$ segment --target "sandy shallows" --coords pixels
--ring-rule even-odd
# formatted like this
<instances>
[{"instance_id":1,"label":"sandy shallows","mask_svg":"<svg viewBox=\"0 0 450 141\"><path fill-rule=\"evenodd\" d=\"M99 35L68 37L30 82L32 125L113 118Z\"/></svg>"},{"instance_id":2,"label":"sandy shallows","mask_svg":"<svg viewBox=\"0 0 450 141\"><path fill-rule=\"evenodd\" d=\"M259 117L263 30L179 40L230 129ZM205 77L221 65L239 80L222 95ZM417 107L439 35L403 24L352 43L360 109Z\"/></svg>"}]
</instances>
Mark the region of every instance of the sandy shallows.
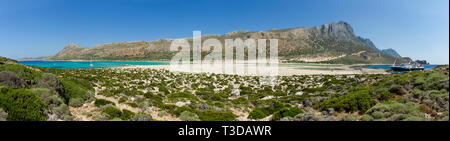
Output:
<instances>
[{"instance_id":1,"label":"sandy shallows","mask_svg":"<svg viewBox=\"0 0 450 141\"><path fill-rule=\"evenodd\" d=\"M315 64L283 64L285 63L272 66L265 66L247 65L249 64L241 65L237 65L239 69L238 71L235 67L213 66L200 65L198 64L166 65L138 65L119 67L124 69L131 68L154 69L162 69L171 71L176 72L188 72L197 73L202 72L222 74L235 74L240 75L261 76L278 75L282 76L299 75L316 75L320 74L327 75L352 74L388 74L387 70L379 69L362 68L360 64L359 66L353 65Z\"/></svg>"}]
</instances>

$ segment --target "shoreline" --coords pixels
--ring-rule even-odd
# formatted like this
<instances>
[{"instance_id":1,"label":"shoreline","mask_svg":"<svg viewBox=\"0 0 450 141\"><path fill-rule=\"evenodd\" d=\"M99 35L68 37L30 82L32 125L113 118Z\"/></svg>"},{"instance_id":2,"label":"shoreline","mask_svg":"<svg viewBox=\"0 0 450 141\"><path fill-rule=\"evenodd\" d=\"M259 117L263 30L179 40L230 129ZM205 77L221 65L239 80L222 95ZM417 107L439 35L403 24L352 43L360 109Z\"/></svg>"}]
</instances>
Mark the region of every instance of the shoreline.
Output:
<instances>
[{"instance_id":1,"label":"shoreline","mask_svg":"<svg viewBox=\"0 0 450 141\"><path fill-rule=\"evenodd\" d=\"M251 68L250 70L253 70L253 73L250 73L246 70L240 73L233 72L229 73L224 73L224 68L218 67L207 67L203 66L203 70L201 64L192 64L188 65L184 64L176 65L170 65L170 62L162 61L120 61L116 60L107 62L146 62L165 63L169 64L157 64L153 65L139 64L130 64L118 66L105 67L87 68L83 69L106 69L110 68L115 69L151 69L168 70L174 72L197 73L204 73L227 74L231 75L252 76L269 76L274 75L281 76L304 75L340 75L363 74L389 74L389 70L378 68L368 68L364 67L373 64L354 64L350 65L340 64L310 63L279 63L275 65L278 69L278 73L270 74L270 71L275 68L268 66L257 66L251 63L237 64L246 69ZM43 61L56 61L79 62L90 62L86 60L40 60ZM101 62L107 60L93 60L92 62ZM182 69L182 70L173 69L172 66L175 66ZM191 66L197 69L190 69L189 66Z\"/></svg>"},{"instance_id":2,"label":"shoreline","mask_svg":"<svg viewBox=\"0 0 450 141\"><path fill-rule=\"evenodd\" d=\"M274 75L281 76L304 75L340 75L363 74L389 74L392 72L387 69L381 68L371 68L365 66L388 65L386 64L350 64L352 65L344 64L316 63L278 63L274 66L259 66L253 63L239 63L235 65L245 68L244 72L238 73L234 72L226 73L225 72L224 66L218 67L220 66L207 67L203 66L200 64L192 64L188 65L184 64L176 65L170 65L170 62L164 61L123 61L115 60L111 61L101 60L95 60L91 61L85 60L39 60L44 62L49 61L82 62L143 62L144 64L125 64L116 66L98 67L74 68L66 68L69 69L106 69L110 68L117 69L115 68L130 69L161 69L170 71L174 72L197 73L204 73L227 74L231 75L252 76L270 76ZM273 67L278 67L278 72L271 74L269 73L275 69ZM173 69L172 66L178 66L178 69L183 69L181 70ZM152 63L158 63L156 64L145 64L145 62ZM190 69L189 66L191 66L196 69ZM248 72L247 69L251 70L253 72ZM23 62L28 62L26 61L20 61Z\"/></svg>"},{"instance_id":3,"label":"shoreline","mask_svg":"<svg viewBox=\"0 0 450 141\"><path fill-rule=\"evenodd\" d=\"M17 60L20 62L35 61L60 61L75 62L91 62L89 61L96 62L170 62L170 60L166 61L158 60L160 61L144 61L128 60L130 61L124 60Z\"/></svg>"},{"instance_id":4,"label":"shoreline","mask_svg":"<svg viewBox=\"0 0 450 141\"><path fill-rule=\"evenodd\" d=\"M317 67L310 67L306 65L290 66L282 66L286 64L282 64L278 66L278 76L306 75L340 75L363 74L390 74L388 70L382 69L378 69L364 68L363 65L356 66L354 65L340 65L337 67L325 67L321 66ZM206 68L209 70L197 71L193 71L185 67L184 69L173 71L175 70L171 70L172 65L130 65L126 66L115 67L115 68L124 69L151 69L168 70L173 72L196 73L204 73L227 74L233 75L250 76L271 76L268 74L257 74L245 72L241 73L224 73L222 69L212 69ZM190 67L197 68L201 68L201 65L193 65ZM274 68L266 67L262 70L269 70ZM325 65L327 64L322 64Z\"/></svg>"},{"instance_id":5,"label":"shoreline","mask_svg":"<svg viewBox=\"0 0 450 141\"><path fill-rule=\"evenodd\" d=\"M18 62L37 61L58 61L77 62L91 62L89 61L96 62L136 62L161 62L168 63L172 60L145 60L141 61L137 60L18 60ZM290 65L290 64L294 65L298 64L303 65L303 64L316 65L337 65L356 66L366 66L383 65L393 65L391 64L384 64L380 63L368 64L335 64L325 63L313 62L295 63L286 63L281 61L277 64ZM423 66L432 66L445 65L449 65L447 64L428 64Z\"/></svg>"},{"instance_id":6,"label":"shoreline","mask_svg":"<svg viewBox=\"0 0 450 141\"><path fill-rule=\"evenodd\" d=\"M36 61L58 61L77 62L91 62L89 61L96 62L161 62L168 63L172 60L147 60L143 61L135 60L18 60L19 62ZM325 63L313 62L295 63L287 63L280 61L281 62L277 64L290 65L306 65L304 64L313 65L334 65L357 66L361 66L380 65L393 65L391 64L377 64L379 63L373 64L333 64ZM426 65L423 66L426 66L441 65L439 64L430 64Z\"/></svg>"}]
</instances>

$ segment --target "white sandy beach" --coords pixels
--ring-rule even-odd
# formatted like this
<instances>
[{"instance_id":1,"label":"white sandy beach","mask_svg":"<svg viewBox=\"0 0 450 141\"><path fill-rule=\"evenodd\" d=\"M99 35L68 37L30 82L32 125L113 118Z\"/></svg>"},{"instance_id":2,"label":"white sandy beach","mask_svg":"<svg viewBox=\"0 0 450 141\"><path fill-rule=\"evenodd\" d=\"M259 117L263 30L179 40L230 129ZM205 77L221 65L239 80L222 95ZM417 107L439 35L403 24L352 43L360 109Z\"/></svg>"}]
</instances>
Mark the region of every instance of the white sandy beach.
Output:
<instances>
[{"instance_id":1,"label":"white sandy beach","mask_svg":"<svg viewBox=\"0 0 450 141\"><path fill-rule=\"evenodd\" d=\"M265 66L261 67L257 66L251 66L245 65L245 68L248 68L250 70L257 70L252 72L246 70L240 73L233 71L230 73L225 73L223 68L216 66L203 66L203 70L201 65L197 64L193 64L189 65L186 64L182 65L135 65L119 67L125 69L133 68L150 69L160 69L167 70L175 72L195 72L193 73L201 72L223 74L234 74L248 76L267 76L272 75L268 72L273 71L276 67L279 71L274 73L281 76L302 75L330 75L353 74L388 74L387 70L379 69L373 69L360 67L356 67L359 69L355 69L355 65L333 65L317 64L315 66L308 64L280 64L277 66ZM264 71L258 71L262 69Z\"/></svg>"}]
</instances>

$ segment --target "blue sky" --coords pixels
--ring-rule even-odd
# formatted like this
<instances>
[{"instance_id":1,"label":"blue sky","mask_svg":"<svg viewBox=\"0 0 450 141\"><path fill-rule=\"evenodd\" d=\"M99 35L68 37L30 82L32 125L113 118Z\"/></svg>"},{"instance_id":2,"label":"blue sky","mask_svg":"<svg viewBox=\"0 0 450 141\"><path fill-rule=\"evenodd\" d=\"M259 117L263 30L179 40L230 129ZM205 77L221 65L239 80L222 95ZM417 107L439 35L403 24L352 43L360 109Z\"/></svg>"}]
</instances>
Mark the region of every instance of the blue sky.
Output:
<instances>
[{"instance_id":1,"label":"blue sky","mask_svg":"<svg viewBox=\"0 0 450 141\"><path fill-rule=\"evenodd\" d=\"M114 42L143 40L150 41L162 38L171 38L192 37L192 30L202 30L203 34L224 34L228 32L239 30L252 30L256 31L297 27L311 27L333 22L345 21L352 25L357 35L371 39L378 48L395 48L401 55L411 57L415 59L426 59L432 63L449 64L449 0L443 0L188 0L83 0L0 0L0 56L5 56L11 58L32 57L54 55L67 44L74 43L87 47L91 47L98 44Z\"/></svg>"}]
</instances>

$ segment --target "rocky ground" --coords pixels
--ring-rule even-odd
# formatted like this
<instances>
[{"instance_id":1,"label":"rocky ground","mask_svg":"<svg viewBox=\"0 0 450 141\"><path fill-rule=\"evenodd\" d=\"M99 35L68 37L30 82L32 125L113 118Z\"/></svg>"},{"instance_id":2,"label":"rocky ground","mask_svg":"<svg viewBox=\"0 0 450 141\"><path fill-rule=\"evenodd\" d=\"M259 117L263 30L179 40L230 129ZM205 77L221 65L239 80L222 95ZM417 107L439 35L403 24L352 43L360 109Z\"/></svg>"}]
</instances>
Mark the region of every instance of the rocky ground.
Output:
<instances>
[{"instance_id":1,"label":"rocky ground","mask_svg":"<svg viewBox=\"0 0 450 141\"><path fill-rule=\"evenodd\" d=\"M106 106L114 106L121 110L125 109L135 113L145 113L157 120L239 120L243 121L254 120L283 120L287 121L298 120L303 121L328 120L335 121L386 120L448 120L448 66L443 66L430 71L422 71L399 74L363 74L341 75L307 75L279 76L275 85L264 85L259 83L263 76L244 76L220 74L170 72L166 70L135 68L121 68L57 71L59 77L83 79L89 80L95 89L95 100L102 99L114 103L97 107L97 114L104 114L102 110ZM107 118L99 119L92 115L93 120L110 120ZM210 115L221 115L216 117Z\"/></svg>"}]
</instances>

